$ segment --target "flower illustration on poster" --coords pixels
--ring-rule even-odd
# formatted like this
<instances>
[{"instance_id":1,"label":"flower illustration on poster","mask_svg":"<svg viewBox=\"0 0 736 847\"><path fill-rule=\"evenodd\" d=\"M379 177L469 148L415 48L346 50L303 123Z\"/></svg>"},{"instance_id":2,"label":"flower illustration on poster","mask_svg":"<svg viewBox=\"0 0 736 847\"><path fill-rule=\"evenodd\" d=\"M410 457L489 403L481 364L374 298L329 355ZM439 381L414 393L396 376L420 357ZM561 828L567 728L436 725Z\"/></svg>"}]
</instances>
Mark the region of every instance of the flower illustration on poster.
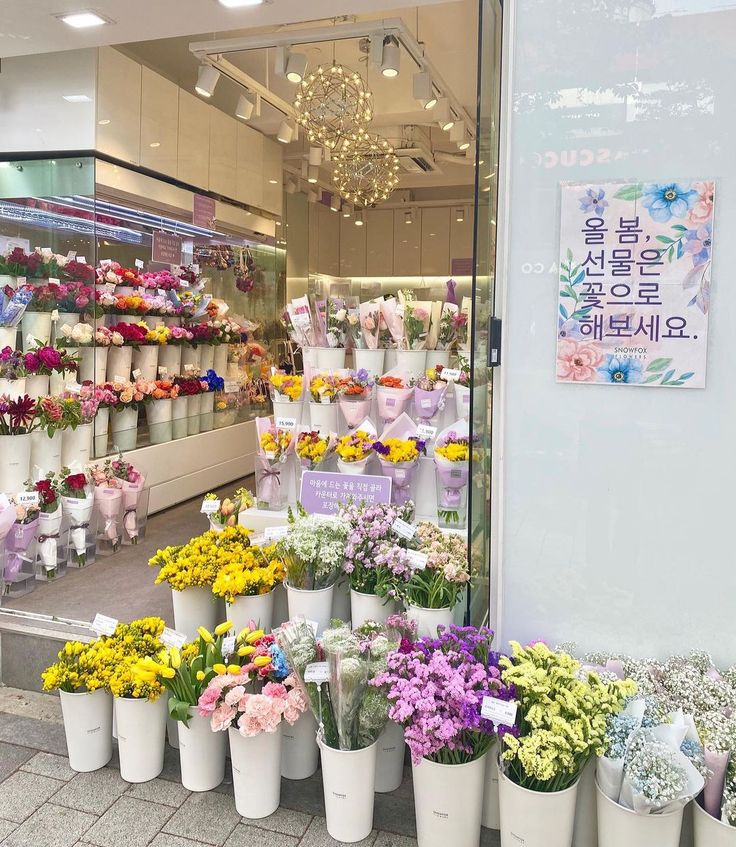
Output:
<instances>
[{"instance_id":1,"label":"flower illustration on poster","mask_svg":"<svg viewBox=\"0 0 736 847\"><path fill-rule=\"evenodd\" d=\"M557 381L594 384L698 388L705 387L708 319L710 302L715 186L713 180L695 179L653 182L563 183L561 187L560 276L558 304Z\"/></svg>"}]
</instances>

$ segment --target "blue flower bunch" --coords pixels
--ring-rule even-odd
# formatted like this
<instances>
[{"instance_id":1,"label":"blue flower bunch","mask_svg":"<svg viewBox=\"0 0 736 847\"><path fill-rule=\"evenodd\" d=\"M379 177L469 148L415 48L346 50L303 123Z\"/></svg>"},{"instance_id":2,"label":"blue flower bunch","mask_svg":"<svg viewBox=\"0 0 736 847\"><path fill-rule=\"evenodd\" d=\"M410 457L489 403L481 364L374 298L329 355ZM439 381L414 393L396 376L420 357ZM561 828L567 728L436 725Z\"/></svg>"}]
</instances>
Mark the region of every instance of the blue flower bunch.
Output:
<instances>
[{"instance_id":1,"label":"blue flower bunch","mask_svg":"<svg viewBox=\"0 0 736 847\"><path fill-rule=\"evenodd\" d=\"M201 377L201 380L207 383L208 391L224 391L224 379L218 376L216 372L212 369L209 369L204 376Z\"/></svg>"}]
</instances>

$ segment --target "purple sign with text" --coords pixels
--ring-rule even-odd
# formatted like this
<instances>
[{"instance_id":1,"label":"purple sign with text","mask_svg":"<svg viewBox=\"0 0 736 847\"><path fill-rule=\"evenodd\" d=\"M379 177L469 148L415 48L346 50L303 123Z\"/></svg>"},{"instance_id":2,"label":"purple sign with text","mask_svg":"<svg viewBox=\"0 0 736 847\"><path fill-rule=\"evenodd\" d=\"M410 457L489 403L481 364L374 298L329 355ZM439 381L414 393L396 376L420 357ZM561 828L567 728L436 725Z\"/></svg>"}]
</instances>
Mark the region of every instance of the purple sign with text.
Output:
<instances>
[{"instance_id":1,"label":"purple sign with text","mask_svg":"<svg viewBox=\"0 0 736 847\"><path fill-rule=\"evenodd\" d=\"M391 479L383 476L357 475L317 471L303 471L300 496L301 504L309 514L332 515L351 498L357 503L364 502L369 505L391 503Z\"/></svg>"},{"instance_id":2,"label":"purple sign with text","mask_svg":"<svg viewBox=\"0 0 736 847\"><path fill-rule=\"evenodd\" d=\"M154 231L153 235L152 254L152 260L159 263L180 265L182 257L182 239L178 236L158 231Z\"/></svg>"},{"instance_id":3,"label":"purple sign with text","mask_svg":"<svg viewBox=\"0 0 736 847\"><path fill-rule=\"evenodd\" d=\"M203 195L195 194L193 198L193 216L192 221L193 225L207 229L213 229L215 224L216 208L214 199Z\"/></svg>"}]
</instances>

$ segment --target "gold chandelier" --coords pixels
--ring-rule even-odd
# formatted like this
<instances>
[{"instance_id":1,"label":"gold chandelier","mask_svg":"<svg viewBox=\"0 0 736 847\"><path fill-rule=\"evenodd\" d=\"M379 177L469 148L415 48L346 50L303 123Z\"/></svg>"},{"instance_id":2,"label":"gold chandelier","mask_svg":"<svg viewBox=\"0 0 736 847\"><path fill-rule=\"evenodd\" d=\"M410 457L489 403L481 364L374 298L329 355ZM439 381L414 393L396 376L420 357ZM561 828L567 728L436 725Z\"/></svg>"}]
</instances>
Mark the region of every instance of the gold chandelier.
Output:
<instances>
[{"instance_id":1,"label":"gold chandelier","mask_svg":"<svg viewBox=\"0 0 736 847\"><path fill-rule=\"evenodd\" d=\"M333 182L337 190L346 200L368 206L384 201L388 198L399 182L399 161L390 143L385 139L377 135L361 131L343 143L332 155L333 171Z\"/></svg>"},{"instance_id":2,"label":"gold chandelier","mask_svg":"<svg viewBox=\"0 0 736 847\"><path fill-rule=\"evenodd\" d=\"M302 81L294 103L297 114L296 120L306 131L310 141L334 150L342 141L356 136L373 118L372 94L358 73L333 62L330 66L319 66Z\"/></svg>"}]
</instances>

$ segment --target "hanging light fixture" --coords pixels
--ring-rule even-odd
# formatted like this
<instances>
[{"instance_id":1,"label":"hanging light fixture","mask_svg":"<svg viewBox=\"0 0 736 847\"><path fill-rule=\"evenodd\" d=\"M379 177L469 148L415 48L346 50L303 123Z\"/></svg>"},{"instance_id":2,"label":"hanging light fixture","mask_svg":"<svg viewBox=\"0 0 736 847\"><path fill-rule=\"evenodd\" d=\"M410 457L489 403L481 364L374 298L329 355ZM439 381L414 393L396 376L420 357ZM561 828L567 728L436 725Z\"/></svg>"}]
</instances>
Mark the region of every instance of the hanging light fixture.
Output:
<instances>
[{"instance_id":1,"label":"hanging light fixture","mask_svg":"<svg viewBox=\"0 0 736 847\"><path fill-rule=\"evenodd\" d=\"M332 194L330 202L330 207L331 211L336 212L340 212L340 200L338 194Z\"/></svg>"},{"instance_id":2,"label":"hanging light fixture","mask_svg":"<svg viewBox=\"0 0 736 847\"><path fill-rule=\"evenodd\" d=\"M280 125L276 136L278 141L284 144L287 144L291 142L294 136L294 128L288 121L284 120Z\"/></svg>"},{"instance_id":3,"label":"hanging light fixture","mask_svg":"<svg viewBox=\"0 0 736 847\"><path fill-rule=\"evenodd\" d=\"M383 40L383 45L381 67L381 72L384 77L390 78L394 78L399 75L400 65L400 49L398 39L393 35L386 35Z\"/></svg>"},{"instance_id":4,"label":"hanging light fixture","mask_svg":"<svg viewBox=\"0 0 736 847\"><path fill-rule=\"evenodd\" d=\"M364 214L363 210L357 210L355 213L355 218L354 222L356 226L364 226Z\"/></svg>"},{"instance_id":5,"label":"hanging light fixture","mask_svg":"<svg viewBox=\"0 0 736 847\"><path fill-rule=\"evenodd\" d=\"M461 141L457 142L458 149L461 151L465 151L469 149L471 142L470 136L466 133Z\"/></svg>"},{"instance_id":6,"label":"hanging light fixture","mask_svg":"<svg viewBox=\"0 0 736 847\"><path fill-rule=\"evenodd\" d=\"M399 180L399 160L388 140L373 134L363 133L359 138L338 150L333 152L333 182L340 194L347 200L359 203L363 206L372 206L387 199L395 188Z\"/></svg>"},{"instance_id":7,"label":"hanging light fixture","mask_svg":"<svg viewBox=\"0 0 736 847\"><path fill-rule=\"evenodd\" d=\"M410 209L404 211L404 223L409 225L413 224L413 211Z\"/></svg>"},{"instance_id":8,"label":"hanging light fixture","mask_svg":"<svg viewBox=\"0 0 736 847\"><path fill-rule=\"evenodd\" d=\"M317 184L319 177L319 167L315 165L309 165L307 172L307 179L310 184Z\"/></svg>"},{"instance_id":9,"label":"hanging light fixture","mask_svg":"<svg viewBox=\"0 0 736 847\"><path fill-rule=\"evenodd\" d=\"M455 211L455 218L457 223L463 223L465 219L465 212L464 208L456 208Z\"/></svg>"},{"instance_id":10,"label":"hanging light fixture","mask_svg":"<svg viewBox=\"0 0 736 847\"><path fill-rule=\"evenodd\" d=\"M308 157L308 161L309 165L314 166L319 166L322 161L322 148L320 147L311 146L309 150Z\"/></svg>"},{"instance_id":11,"label":"hanging light fixture","mask_svg":"<svg viewBox=\"0 0 736 847\"><path fill-rule=\"evenodd\" d=\"M251 117L255 108L255 104L250 98L245 95L240 95L235 112L236 117L244 121L248 121Z\"/></svg>"},{"instance_id":12,"label":"hanging light fixture","mask_svg":"<svg viewBox=\"0 0 736 847\"><path fill-rule=\"evenodd\" d=\"M343 201L341 206L342 214L343 218L350 218L352 214L352 209L351 205L347 202Z\"/></svg>"},{"instance_id":13,"label":"hanging light fixture","mask_svg":"<svg viewBox=\"0 0 736 847\"><path fill-rule=\"evenodd\" d=\"M420 102L425 110L430 110L434 108L437 103L437 98L435 94L430 73L427 70L418 72L413 75L413 97Z\"/></svg>"},{"instance_id":14,"label":"hanging light fixture","mask_svg":"<svg viewBox=\"0 0 736 847\"><path fill-rule=\"evenodd\" d=\"M293 84L300 84L304 77L307 65L307 56L302 53L289 53L286 64L285 73L286 79Z\"/></svg>"},{"instance_id":15,"label":"hanging light fixture","mask_svg":"<svg viewBox=\"0 0 736 847\"><path fill-rule=\"evenodd\" d=\"M438 125L442 130L447 131L451 130L455 123L451 110L448 98L444 97L439 99L434 110L434 116Z\"/></svg>"},{"instance_id":16,"label":"hanging light fixture","mask_svg":"<svg viewBox=\"0 0 736 847\"><path fill-rule=\"evenodd\" d=\"M210 98L213 94L220 77L220 73L214 66L207 64L202 64L199 69L197 81L195 85L195 91L203 97Z\"/></svg>"}]
</instances>

